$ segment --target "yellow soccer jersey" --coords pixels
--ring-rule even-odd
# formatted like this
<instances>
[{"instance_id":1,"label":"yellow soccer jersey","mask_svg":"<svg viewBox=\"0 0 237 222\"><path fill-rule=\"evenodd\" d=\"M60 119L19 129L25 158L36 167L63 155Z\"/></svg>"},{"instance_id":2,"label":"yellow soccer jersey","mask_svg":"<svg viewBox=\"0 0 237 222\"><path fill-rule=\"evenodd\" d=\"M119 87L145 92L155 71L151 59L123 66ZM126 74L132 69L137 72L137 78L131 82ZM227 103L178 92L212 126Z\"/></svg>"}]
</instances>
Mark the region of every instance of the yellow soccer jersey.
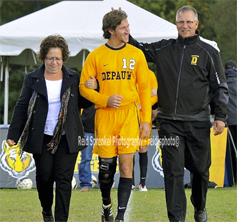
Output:
<instances>
[{"instance_id":1,"label":"yellow soccer jersey","mask_svg":"<svg viewBox=\"0 0 237 222\"><path fill-rule=\"evenodd\" d=\"M107 101L109 97L115 94L121 95L123 98L120 107L125 106L135 102L138 104L140 99L143 110L142 115L145 122L150 122L151 106L151 88L147 73L148 67L144 54L141 50L129 44L125 44L124 46L118 49L113 49L107 45L103 45L92 51L88 56L82 70L80 84L80 91L81 95L96 104L96 108L107 108ZM85 87L84 84L90 77L90 75L94 77L98 80L100 89L99 92ZM138 83L139 92L137 92L136 87Z\"/></svg>"},{"instance_id":2,"label":"yellow soccer jersey","mask_svg":"<svg viewBox=\"0 0 237 222\"><path fill-rule=\"evenodd\" d=\"M156 90L157 92L158 86L157 79L155 73L149 69L149 73L148 71L151 86L151 90ZM151 99L151 103L152 107L155 103L157 103L158 100L158 96L152 96Z\"/></svg>"},{"instance_id":3,"label":"yellow soccer jersey","mask_svg":"<svg viewBox=\"0 0 237 222\"><path fill-rule=\"evenodd\" d=\"M157 79L155 73L149 69L148 70L148 76L150 83L151 87L151 91L154 90L156 90L157 92L158 86ZM151 94L151 106L153 106L156 102L157 104L158 98L157 96L152 96Z\"/></svg>"}]
</instances>

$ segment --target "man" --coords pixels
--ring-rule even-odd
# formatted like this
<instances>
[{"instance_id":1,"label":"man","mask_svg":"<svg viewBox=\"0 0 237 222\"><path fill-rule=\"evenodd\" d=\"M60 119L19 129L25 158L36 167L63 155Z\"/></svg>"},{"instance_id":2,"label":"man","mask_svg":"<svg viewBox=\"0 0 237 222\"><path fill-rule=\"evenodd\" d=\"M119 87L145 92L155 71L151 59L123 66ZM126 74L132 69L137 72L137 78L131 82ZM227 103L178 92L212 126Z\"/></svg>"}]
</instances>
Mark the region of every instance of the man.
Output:
<instances>
[{"instance_id":1,"label":"man","mask_svg":"<svg viewBox=\"0 0 237 222\"><path fill-rule=\"evenodd\" d=\"M163 40L149 44L145 43L139 43L130 36L129 43L141 49L144 53L148 62L152 62L156 64L157 68L157 76L159 85L158 90L158 111L159 133L160 141L176 141L170 145L165 142L161 144L163 161L166 201L169 221L185 221L186 211L186 199L183 182L185 166L191 173L191 181L192 189L191 200L195 210L194 215L195 221L207 221L206 203L206 199L209 177L209 168L211 164L210 137L210 108L209 104L213 94L215 106L215 120L213 124L215 136L221 134L225 128L228 97L228 91L221 59L217 50L210 45L200 40L197 30L199 24L197 11L192 7L187 5L182 7L177 11L176 18L176 24L179 35L177 39Z\"/></svg>"},{"instance_id":2,"label":"man","mask_svg":"<svg viewBox=\"0 0 237 222\"><path fill-rule=\"evenodd\" d=\"M101 46L90 53L85 62L82 72L80 86L80 92L86 98L96 104L95 127L95 145L92 153L98 153L99 159L99 180L102 199L102 221L113 221L112 204L110 193L114 177L116 171L117 155L119 156L119 164L120 178L118 186L118 210L115 221L124 221L124 215L131 192L132 184L133 157L135 152L139 149L139 134L142 139L147 137L150 133L151 99L151 87L148 78L148 68L146 60L142 51L128 44L129 36L130 31L126 13L120 10L113 10L105 15L103 19L103 37L108 40L106 44ZM92 89L87 88L83 84L92 77L97 79L100 89L98 93ZM140 101L142 109L142 118L143 122L140 123L140 117L138 105ZM139 89L137 92L137 84Z\"/></svg>"},{"instance_id":3,"label":"man","mask_svg":"<svg viewBox=\"0 0 237 222\"><path fill-rule=\"evenodd\" d=\"M227 117L228 115L227 122L230 139L230 144L231 160L233 172L234 181L235 185L237 181L237 172L236 157L237 153L236 149L237 145L237 74L236 63L234 60L230 60L225 63L225 73L227 81L228 86L229 100L227 107Z\"/></svg>"}]
</instances>

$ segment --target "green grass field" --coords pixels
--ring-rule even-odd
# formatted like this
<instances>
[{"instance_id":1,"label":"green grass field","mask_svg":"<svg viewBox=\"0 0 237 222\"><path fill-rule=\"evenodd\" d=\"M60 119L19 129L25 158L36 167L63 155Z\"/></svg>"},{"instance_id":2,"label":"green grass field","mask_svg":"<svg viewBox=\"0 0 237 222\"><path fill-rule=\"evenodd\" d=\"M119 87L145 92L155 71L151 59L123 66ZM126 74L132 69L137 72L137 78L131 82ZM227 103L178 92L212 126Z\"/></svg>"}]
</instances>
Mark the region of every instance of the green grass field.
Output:
<instances>
[{"instance_id":1,"label":"green grass field","mask_svg":"<svg viewBox=\"0 0 237 222\"><path fill-rule=\"evenodd\" d=\"M40 203L39 202L36 189L27 190L7 189L0 189L0 222L39 222L43 221L42 219ZM140 192L137 190L133 191L131 195L128 208L125 215L125 222L163 222L168 221L166 212L165 199L165 192L161 189L149 189L149 192ZM207 202L208 222L237 222L237 186L230 188L215 188L209 189ZM69 222L97 222L101 221L101 197L99 189L93 189L87 193L82 193L78 188L72 191L72 196L70 210ZM189 200L190 194L190 189L186 189L187 201L187 209L186 222L194 221L193 216L193 208ZM117 200L117 189L112 189L112 195L114 204L113 207L114 215L116 214Z\"/></svg>"}]
</instances>

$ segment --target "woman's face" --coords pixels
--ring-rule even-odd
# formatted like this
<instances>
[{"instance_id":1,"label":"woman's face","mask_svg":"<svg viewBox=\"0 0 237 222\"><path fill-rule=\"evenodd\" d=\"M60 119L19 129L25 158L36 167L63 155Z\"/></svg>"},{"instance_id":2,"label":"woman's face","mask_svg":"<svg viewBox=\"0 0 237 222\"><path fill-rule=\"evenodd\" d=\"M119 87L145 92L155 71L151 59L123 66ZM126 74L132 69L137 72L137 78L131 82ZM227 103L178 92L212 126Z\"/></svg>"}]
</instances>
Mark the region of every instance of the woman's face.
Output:
<instances>
[{"instance_id":1,"label":"woman's face","mask_svg":"<svg viewBox=\"0 0 237 222\"><path fill-rule=\"evenodd\" d=\"M51 48L48 52L45 58L45 62L46 72L49 74L56 74L60 72L61 72L62 66L63 65L62 50L59 48Z\"/></svg>"}]
</instances>

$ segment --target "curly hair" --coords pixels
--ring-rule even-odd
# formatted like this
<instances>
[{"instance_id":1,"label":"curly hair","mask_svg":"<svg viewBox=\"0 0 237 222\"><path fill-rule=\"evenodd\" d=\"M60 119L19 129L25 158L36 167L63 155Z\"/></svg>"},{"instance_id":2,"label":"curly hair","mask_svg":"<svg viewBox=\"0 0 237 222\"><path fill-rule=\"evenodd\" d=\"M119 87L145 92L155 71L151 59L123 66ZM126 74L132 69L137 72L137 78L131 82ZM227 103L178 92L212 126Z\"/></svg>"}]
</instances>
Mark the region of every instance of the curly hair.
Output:
<instances>
[{"instance_id":1,"label":"curly hair","mask_svg":"<svg viewBox=\"0 0 237 222\"><path fill-rule=\"evenodd\" d=\"M110 29L115 30L118 25L120 25L123 20L127 18L127 14L124 11L120 10L114 10L104 15L103 20L103 24L102 29L104 33L103 32L103 36L105 39L109 39L111 35L109 31Z\"/></svg>"},{"instance_id":2,"label":"curly hair","mask_svg":"<svg viewBox=\"0 0 237 222\"><path fill-rule=\"evenodd\" d=\"M51 48L60 48L62 52L62 56L63 62L66 62L68 60L70 53L67 42L66 41L62 36L58 35L51 35L43 39L43 40L40 45L40 49L37 55L38 60L44 62L45 59L47 54Z\"/></svg>"}]
</instances>

